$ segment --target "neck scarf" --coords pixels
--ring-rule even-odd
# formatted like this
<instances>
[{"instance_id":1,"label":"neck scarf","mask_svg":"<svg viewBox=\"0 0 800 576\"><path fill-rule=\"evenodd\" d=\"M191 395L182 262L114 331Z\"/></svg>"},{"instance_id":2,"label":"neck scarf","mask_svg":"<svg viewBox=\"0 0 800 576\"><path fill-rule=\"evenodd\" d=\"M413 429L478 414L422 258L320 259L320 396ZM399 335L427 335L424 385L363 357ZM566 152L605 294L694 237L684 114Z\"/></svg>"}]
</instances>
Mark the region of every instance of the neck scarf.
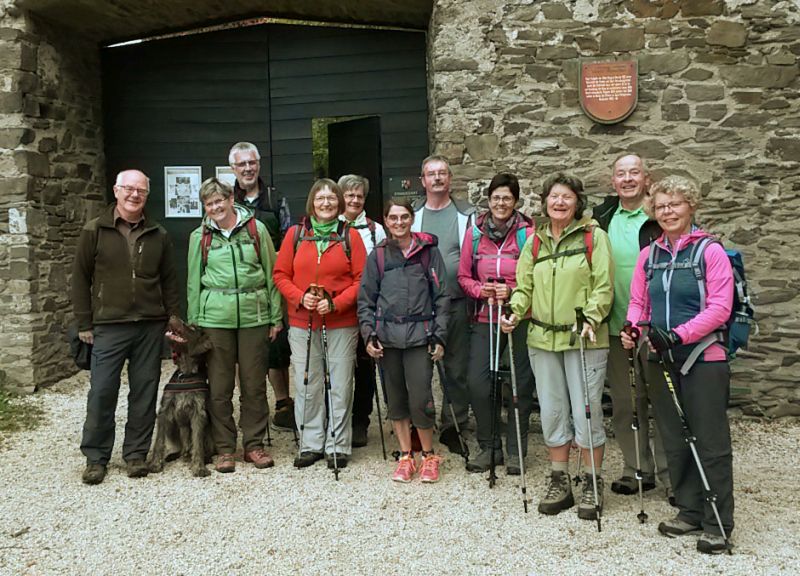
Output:
<instances>
[{"instance_id":1,"label":"neck scarf","mask_svg":"<svg viewBox=\"0 0 800 576\"><path fill-rule=\"evenodd\" d=\"M311 216L311 223L314 236L322 238L327 238L336 231L339 221L337 218L327 223L320 223L315 217ZM324 239L320 239L315 242L319 256L327 249L330 240Z\"/></svg>"},{"instance_id":2,"label":"neck scarf","mask_svg":"<svg viewBox=\"0 0 800 576\"><path fill-rule=\"evenodd\" d=\"M491 240L497 244L501 244L504 240L511 229L516 229L519 216L518 212L515 210L506 222L499 224L495 222L490 212L488 213L484 220L483 227L483 231Z\"/></svg>"}]
</instances>

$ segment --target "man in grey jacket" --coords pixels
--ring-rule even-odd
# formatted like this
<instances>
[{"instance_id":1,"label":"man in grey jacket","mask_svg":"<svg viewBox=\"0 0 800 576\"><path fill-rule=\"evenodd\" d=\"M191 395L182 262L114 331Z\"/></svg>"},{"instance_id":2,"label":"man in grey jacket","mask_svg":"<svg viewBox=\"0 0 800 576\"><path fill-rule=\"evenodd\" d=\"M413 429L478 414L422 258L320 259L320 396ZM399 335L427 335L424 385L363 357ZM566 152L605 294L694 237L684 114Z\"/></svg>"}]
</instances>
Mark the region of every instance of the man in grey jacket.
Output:
<instances>
[{"instance_id":1,"label":"man in grey jacket","mask_svg":"<svg viewBox=\"0 0 800 576\"><path fill-rule=\"evenodd\" d=\"M447 327L448 345L445 350L444 365L448 380L448 390L459 425L463 429L468 424L469 410L469 400L467 384L467 372L469 353L469 322L467 300L457 281L457 275L462 244L467 230L471 224L475 213L475 207L468 202L458 200L451 197L450 188L452 172L445 156L433 155L422 161L421 181L427 195L414 203L415 215L413 231L430 233L438 237L438 247L445 262L446 272L445 284L450 301L450 314ZM447 407L443 405L441 413L442 430L439 441L448 447L451 452L461 453L459 441Z\"/></svg>"}]
</instances>

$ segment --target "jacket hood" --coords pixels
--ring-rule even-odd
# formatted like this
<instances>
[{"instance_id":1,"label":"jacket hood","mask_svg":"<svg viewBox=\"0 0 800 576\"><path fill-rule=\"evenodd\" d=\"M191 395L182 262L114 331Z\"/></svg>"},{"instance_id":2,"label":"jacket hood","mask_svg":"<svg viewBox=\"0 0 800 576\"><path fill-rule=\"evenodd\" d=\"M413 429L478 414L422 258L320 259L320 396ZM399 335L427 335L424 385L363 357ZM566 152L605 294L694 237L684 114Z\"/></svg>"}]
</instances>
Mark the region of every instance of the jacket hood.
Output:
<instances>
[{"instance_id":1,"label":"jacket hood","mask_svg":"<svg viewBox=\"0 0 800 576\"><path fill-rule=\"evenodd\" d=\"M714 237L714 235L699 228L693 225L692 230L687 234L682 235L678 240L677 245L677 249L680 250L693 243L697 242L701 239L707 237ZM668 250L668 241L665 233L662 233L655 242L663 249Z\"/></svg>"},{"instance_id":2,"label":"jacket hood","mask_svg":"<svg viewBox=\"0 0 800 576\"><path fill-rule=\"evenodd\" d=\"M515 209L515 213L519 214L520 217L517 223L515 230L522 228L529 227L533 226L533 221L530 217L523 213ZM475 224L480 230L484 223L485 219L489 216L490 212L486 211L478 215L475 219Z\"/></svg>"},{"instance_id":3,"label":"jacket hood","mask_svg":"<svg viewBox=\"0 0 800 576\"><path fill-rule=\"evenodd\" d=\"M434 235L423 232L411 232L411 236L417 245L418 249L420 249L426 246L438 246L438 238ZM393 239L388 236L378 243L376 247L385 247Z\"/></svg>"},{"instance_id":4,"label":"jacket hood","mask_svg":"<svg viewBox=\"0 0 800 576\"><path fill-rule=\"evenodd\" d=\"M238 203L234 203L234 210L237 214L238 218L238 222L234 228L235 231L246 225L246 224L249 219L254 217L254 210ZM202 225L212 230L219 230L219 226L212 219L205 215L202 221Z\"/></svg>"}]
</instances>

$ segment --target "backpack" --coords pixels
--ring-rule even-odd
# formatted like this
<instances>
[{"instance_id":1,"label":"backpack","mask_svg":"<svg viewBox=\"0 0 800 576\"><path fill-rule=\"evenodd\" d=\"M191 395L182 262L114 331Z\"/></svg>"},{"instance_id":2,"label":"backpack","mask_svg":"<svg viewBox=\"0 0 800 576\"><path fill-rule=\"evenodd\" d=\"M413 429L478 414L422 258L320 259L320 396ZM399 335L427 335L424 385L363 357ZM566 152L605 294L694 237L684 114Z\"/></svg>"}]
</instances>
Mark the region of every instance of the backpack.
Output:
<instances>
[{"instance_id":1,"label":"backpack","mask_svg":"<svg viewBox=\"0 0 800 576\"><path fill-rule=\"evenodd\" d=\"M346 257L349 263L351 254L349 227L347 223L340 220L338 221L336 233L328 237L315 236L312 229L311 222L309 218L304 217L300 224L295 228L294 235L294 253L296 254L300 241L310 241L327 240L330 242L340 242Z\"/></svg>"},{"instance_id":2,"label":"backpack","mask_svg":"<svg viewBox=\"0 0 800 576\"><path fill-rule=\"evenodd\" d=\"M367 218L367 225L358 225L350 224L350 227L356 230L360 230L366 227L369 229L372 245L373 248L375 248L377 243L376 240L376 226L375 222L371 219Z\"/></svg>"},{"instance_id":3,"label":"backpack","mask_svg":"<svg viewBox=\"0 0 800 576\"><path fill-rule=\"evenodd\" d=\"M733 359L740 348L747 349L751 327L755 323L754 312L746 278L742 255L738 250L730 249L724 249L731 265L734 281L733 302L730 316L727 320L722 331L722 343L726 345L728 358ZM701 301L700 305L701 311L706 308L705 271L704 253L709 244L716 243L725 248L719 239L707 236L703 238L692 247L688 264L692 269L697 282ZM651 280L654 274L656 250L660 248L653 241L650 245L648 257L645 267L647 282Z\"/></svg>"},{"instance_id":4,"label":"backpack","mask_svg":"<svg viewBox=\"0 0 800 576\"><path fill-rule=\"evenodd\" d=\"M202 261L203 268L207 265L208 255L212 240L213 231L207 226L203 226L202 231L201 245ZM257 225L255 217L250 217L246 223L246 228L250 236L254 243L257 258L260 262L261 256L260 237L257 229Z\"/></svg>"},{"instance_id":5,"label":"backpack","mask_svg":"<svg viewBox=\"0 0 800 576\"><path fill-rule=\"evenodd\" d=\"M594 225L586 225L583 232L584 244L583 248L570 249L545 256L539 259L539 253L541 246L541 238L536 234L535 226L533 233L532 253L533 257L533 266L540 262L564 256L585 253L590 270L592 267L593 241L593 235Z\"/></svg>"}]
</instances>

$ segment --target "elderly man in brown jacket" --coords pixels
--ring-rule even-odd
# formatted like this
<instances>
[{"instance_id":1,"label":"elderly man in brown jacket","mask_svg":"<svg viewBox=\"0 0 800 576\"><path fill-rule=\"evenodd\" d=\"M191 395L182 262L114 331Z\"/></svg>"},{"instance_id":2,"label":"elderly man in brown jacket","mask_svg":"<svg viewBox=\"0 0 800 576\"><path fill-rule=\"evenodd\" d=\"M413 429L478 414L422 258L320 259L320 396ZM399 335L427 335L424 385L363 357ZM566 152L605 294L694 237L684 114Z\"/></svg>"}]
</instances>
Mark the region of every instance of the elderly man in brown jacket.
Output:
<instances>
[{"instance_id":1,"label":"elderly man in brown jacket","mask_svg":"<svg viewBox=\"0 0 800 576\"><path fill-rule=\"evenodd\" d=\"M82 477L84 484L98 484L103 481L115 439L115 413L123 365L128 359L129 393L128 415L123 444L123 454L129 478L147 476L145 460L150 446L155 420L163 337L167 321L177 322L179 311L179 291L171 241L165 229L143 213L149 190L149 179L139 170L125 170L117 176L114 192L117 201L83 227L78 243L72 277L72 302L81 341L93 344L91 364L91 380L81 448L88 461Z\"/></svg>"}]
</instances>

